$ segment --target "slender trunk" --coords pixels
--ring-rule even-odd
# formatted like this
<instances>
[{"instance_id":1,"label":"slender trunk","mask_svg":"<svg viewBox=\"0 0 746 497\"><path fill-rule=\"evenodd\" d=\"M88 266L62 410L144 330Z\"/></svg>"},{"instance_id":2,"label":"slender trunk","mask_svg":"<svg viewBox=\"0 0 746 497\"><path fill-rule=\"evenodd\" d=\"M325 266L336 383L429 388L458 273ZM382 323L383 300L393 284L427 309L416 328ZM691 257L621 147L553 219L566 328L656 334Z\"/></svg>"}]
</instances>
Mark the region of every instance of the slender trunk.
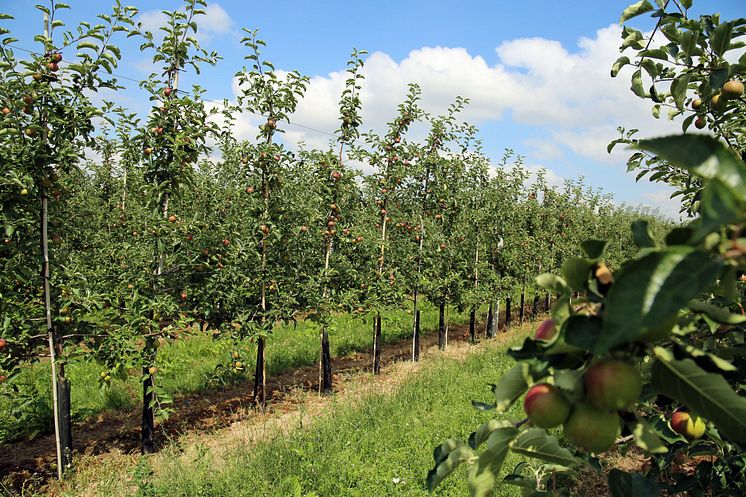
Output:
<instances>
[{"instance_id":1,"label":"slender trunk","mask_svg":"<svg viewBox=\"0 0 746 497\"><path fill-rule=\"evenodd\" d=\"M71 409L70 384L64 373L64 366L61 364L59 369L62 374L58 377L57 386L57 393L59 405L59 425L62 453L62 460L64 469L70 468L72 461L72 434Z\"/></svg>"},{"instance_id":2,"label":"slender trunk","mask_svg":"<svg viewBox=\"0 0 746 497\"><path fill-rule=\"evenodd\" d=\"M539 313L539 309L540 297L538 293L538 291L534 296L532 304L532 309L531 313L532 315L532 319L534 319Z\"/></svg>"},{"instance_id":3,"label":"slender trunk","mask_svg":"<svg viewBox=\"0 0 746 497\"><path fill-rule=\"evenodd\" d=\"M382 336L381 327L381 315L379 310L374 317L374 337L373 370L373 374L377 374L380 373L381 361Z\"/></svg>"},{"instance_id":4,"label":"slender trunk","mask_svg":"<svg viewBox=\"0 0 746 497\"><path fill-rule=\"evenodd\" d=\"M414 291L413 308L413 324L412 347L412 361L415 362L419 360L420 351L419 338L419 318L420 318L418 306L418 299L419 297L417 287Z\"/></svg>"},{"instance_id":5,"label":"slender trunk","mask_svg":"<svg viewBox=\"0 0 746 497\"><path fill-rule=\"evenodd\" d=\"M322 328L320 341L321 345L320 360L321 365L320 372L321 375L319 388L321 394L330 394L333 390L333 383L329 338L327 329L325 326Z\"/></svg>"},{"instance_id":6,"label":"slender trunk","mask_svg":"<svg viewBox=\"0 0 746 497\"><path fill-rule=\"evenodd\" d=\"M146 361L142 371L143 377L143 407L141 437L141 454L150 454L155 452L155 438L154 415L155 406L154 385L153 377L150 373L148 364L154 363L156 346L152 338L148 336L145 351L151 351L152 357L152 361Z\"/></svg>"},{"instance_id":7,"label":"slender trunk","mask_svg":"<svg viewBox=\"0 0 746 497\"><path fill-rule=\"evenodd\" d=\"M495 299L493 317L492 325L491 330L491 337L495 337L499 329L500 304L499 299Z\"/></svg>"},{"instance_id":8,"label":"slender trunk","mask_svg":"<svg viewBox=\"0 0 746 497\"><path fill-rule=\"evenodd\" d=\"M545 312L549 312L550 308L550 301L551 297L550 293L547 293L545 297L545 302L544 309L545 307Z\"/></svg>"},{"instance_id":9,"label":"slender trunk","mask_svg":"<svg viewBox=\"0 0 746 497\"><path fill-rule=\"evenodd\" d=\"M415 314L415 325L413 343L413 361L419 361L420 355L420 322L421 316L419 308Z\"/></svg>"},{"instance_id":10,"label":"slender trunk","mask_svg":"<svg viewBox=\"0 0 746 497\"><path fill-rule=\"evenodd\" d=\"M446 347L445 322L445 303L441 302L439 305L439 325L438 329L439 337L439 349L444 351Z\"/></svg>"},{"instance_id":11,"label":"slender trunk","mask_svg":"<svg viewBox=\"0 0 746 497\"><path fill-rule=\"evenodd\" d=\"M266 407L266 384L265 343L265 337L259 337L257 344L257 350L255 374L254 389L254 405L263 411Z\"/></svg>"},{"instance_id":12,"label":"slender trunk","mask_svg":"<svg viewBox=\"0 0 746 497\"><path fill-rule=\"evenodd\" d=\"M492 338L492 331L493 313L494 303L490 302L488 306L487 322L485 329L485 338Z\"/></svg>"},{"instance_id":13,"label":"slender trunk","mask_svg":"<svg viewBox=\"0 0 746 497\"><path fill-rule=\"evenodd\" d=\"M470 343L476 343L476 311L473 307L470 311L469 329L470 339Z\"/></svg>"},{"instance_id":14,"label":"slender trunk","mask_svg":"<svg viewBox=\"0 0 746 497\"><path fill-rule=\"evenodd\" d=\"M520 325L523 325L524 321L525 313L525 288L522 288L520 299L519 321Z\"/></svg>"},{"instance_id":15,"label":"slender trunk","mask_svg":"<svg viewBox=\"0 0 746 497\"><path fill-rule=\"evenodd\" d=\"M506 297L506 332L508 327L510 327L512 321L511 316L511 297L507 296L509 297Z\"/></svg>"}]
</instances>

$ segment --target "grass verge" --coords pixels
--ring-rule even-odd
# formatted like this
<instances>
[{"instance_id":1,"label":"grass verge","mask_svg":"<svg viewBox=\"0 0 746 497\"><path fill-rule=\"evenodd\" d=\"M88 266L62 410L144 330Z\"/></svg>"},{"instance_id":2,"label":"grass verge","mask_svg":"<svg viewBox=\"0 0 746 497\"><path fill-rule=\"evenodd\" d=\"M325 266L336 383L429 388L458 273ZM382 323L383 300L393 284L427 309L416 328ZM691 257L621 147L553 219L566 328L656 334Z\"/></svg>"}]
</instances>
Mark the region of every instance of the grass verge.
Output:
<instances>
[{"instance_id":1,"label":"grass verge","mask_svg":"<svg viewBox=\"0 0 746 497\"><path fill-rule=\"evenodd\" d=\"M276 425L253 431L262 435L252 440L241 433L242 428L230 429L197 440L189 439L147 459L128 456L80 464L78 472L61 491L65 495L123 495L224 497L253 496L293 496L304 497L392 495L401 496L427 496L423 480L432 463L432 449L449 437L466 439L471 431L493 415L475 410L470 403L471 398L486 401L490 396L489 383L496 382L515 362L504 353L507 347L518 343L528 332L530 325L479 345L456 344L444 354L432 353L421 364L398 363L377 378L363 373L345 393L327 400L321 414L304 417L303 408L287 415ZM464 471L460 470L436 491L437 496L464 496L467 491ZM495 493L501 496L520 495L516 487L502 486ZM523 417L517 404L504 416L516 420ZM505 463L505 470L511 470L519 460L512 455Z\"/></svg>"}]
</instances>

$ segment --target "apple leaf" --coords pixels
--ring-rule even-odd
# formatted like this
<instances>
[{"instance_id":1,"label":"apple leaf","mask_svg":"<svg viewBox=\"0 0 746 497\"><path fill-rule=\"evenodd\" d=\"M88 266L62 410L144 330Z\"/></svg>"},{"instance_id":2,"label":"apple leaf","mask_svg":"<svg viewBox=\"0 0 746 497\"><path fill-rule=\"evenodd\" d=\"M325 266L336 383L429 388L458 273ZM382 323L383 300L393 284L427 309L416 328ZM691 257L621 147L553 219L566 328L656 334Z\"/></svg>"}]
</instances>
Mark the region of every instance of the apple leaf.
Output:
<instances>
[{"instance_id":1,"label":"apple leaf","mask_svg":"<svg viewBox=\"0 0 746 497\"><path fill-rule=\"evenodd\" d=\"M528 372L528 364L517 364L506 372L499 381L493 388L493 392L495 396L495 407L497 412L504 412L527 390L528 386L527 380Z\"/></svg>"},{"instance_id":2,"label":"apple leaf","mask_svg":"<svg viewBox=\"0 0 746 497\"><path fill-rule=\"evenodd\" d=\"M471 497L485 497L490 495L495 484L505 458L510 448L510 444L518 434L519 430L513 427L504 427L496 430L491 433L486 442L487 449L480 454L476 462L469 468L468 479L468 483Z\"/></svg>"},{"instance_id":3,"label":"apple leaf","mask_svg":"<svg viewBox=\"0 0 746 497\"><path fill-rule=\"evenodd\" d=\"M691 300L688 304L689 309L695 312L706 314L710 318L719 323L726 324L738 324L746 322L746 316L732 313L727 310L720 307L697 300Z\"/></svg>"},{"instance_id":4,"label":"apple leaf","mask_svg":"<svg viewBox=\"0 0 746 497\"><path fill-rule=\"evenodd\" d=\"M595 262L587 259L575 257L568 257L562 264L561 271L568 285L575 290L583 290L587 284L589 273Z\"/></svg>"},{"instance_id":5,"label":"apple leaf","mask_svg":"<svg viewBox=\"0 0 746 497\"><path fill-rule=\"evenodd\" d=\"M563 325L565 341L569 344L579 347L586 350L594 350L603 330L603 321L599 318L595 316L575 315L568 318Z\"/></svg>"},{"instance_id":6,"label":"apple leaf","mask_svg":"<svg viewBox=\"0 0 746 497\"><path fill-rule=\"evenodd\" d=\"M630 19L646 13L651 11L655 9L653 5L647 0L642 0L629 6L623 11L620 17L619 22L620 25L626 21Z\"/></svg>"},{"instance_id":7,"label":"apple leaf","mask_svg":"<svg viewBox=\"0 0 746 497\"><path fill-rule=\"evenodd\" d=\"M462 464L471 461L476 457L474 451L462 441L454 439L449 439L441 445L436 448L434 452L435 465L428 473L426 480L426 485L429 491L433 491L442 481Z\"/></svg>"},{"instance_id":8,"label":"apple leaf","mask_svg":"<svg viewBox=\"0 0 746 497\"><path fill-rule=\"evenodd\" d=\"M563 278L559 276L549 273L545 273L540 275L536 277L536 283L541 287L551 291L558 294L561 294L569 291L567 284Z\"/></svg>"},{"instance_id":9,"label":"apple leaf","mask_svg":"<svg viewBox=\"0 0 746 497\"><path fill-rule=\"evenodd\" d=\"M668 449L659 436L649 423L643 419L638 418L632 427L632 433L637 446L647 453L661 454L668 452Z\"/></svg>"},{"instance_id":10,"label":"apple leaf","mask_svg":"<svg viewBox=\"0 0 746 497\"><path fill-rule=\"evenodd\" d=\"M632 223L631 228L635 244L639 248L653 248L656 246L649 229L649 222L646 220L637 220Z\"/></svg>"},{"instance_id":11,"label":"apple leaf","mask_svg":"<svg viewBox=\"0 0 746 497\"><path fill-rule=\"evenodd\" d=\"M586 240L581 243L582 248L590 259L598 259L602 257L608 245L608 241L603 240L589 239L591 240Z\"/></svg>"},{"instance_id":12,"label":"apple leaf","mask_svg":"<svg viewBox=\"0 0 746 497\"><path fill-rule=\"evenodd\" d=\"M607 304L607 313L604 323L604 331L596 342L594 352L604 353L621 344L642 339L648 333L664 326L676 316L679 310L709 287L717 277L720 264L703 253L687 247L672 247L667 249L653 252L624 265L618 273L608 295Z\"/></svg>"},{"instance_id":13,"label":"apple leaf","mask_svg":"<svg viewBox=\"0 0 746 497\"><path fill-rule=\"evenodd\" d=\"M612 497L656 497L660 495L660 489L658 485L655 481L647 479L640 474L629 473L616 469L612 469L608 477L608 481L609 487Z\"/></svg>"},{"instance_id":14,"label":"apple leaf","mask_svg":"<svg viewBox=\"0 0 746 497\"><path fill-rule=\"evenodd\" d=\"M489 421L479 426L476 431L471 434L469 438L469 446L475 450L487 440L492 432L499 428L512 427L511 423L505 420L499 421L495 419L490 419Z\"/></svg>"},{"instance_id":15,"label":"apple leaf","mask_svg":"<svg viewBox=\"0 0 746 497\"><path fill-rule=\"evenodd\" d=\"M580 464L580 461L571 454L567 449L560 447L556 438L548 434L544 429L538 428L531 428L524 431L515 438L511 445L511 450L516 453L552 464L556 464L561 466L572 467Z\"/></svg>"},{"instance_id":16,"label":"apple leaf","mask_svg":"<svg viewBox=\"0 0 746 497\"><path fill-rule=\"evenodd\" d=\"M721 375L704 371L692 359L676 360L668 350L656 346L655 351L656 358L651 370L652 384L659 392L684 404L697 414L714 423L723 436L738 442L746 441L746 398L740 396L735 392Z\"/></svg>"}]
</instances>

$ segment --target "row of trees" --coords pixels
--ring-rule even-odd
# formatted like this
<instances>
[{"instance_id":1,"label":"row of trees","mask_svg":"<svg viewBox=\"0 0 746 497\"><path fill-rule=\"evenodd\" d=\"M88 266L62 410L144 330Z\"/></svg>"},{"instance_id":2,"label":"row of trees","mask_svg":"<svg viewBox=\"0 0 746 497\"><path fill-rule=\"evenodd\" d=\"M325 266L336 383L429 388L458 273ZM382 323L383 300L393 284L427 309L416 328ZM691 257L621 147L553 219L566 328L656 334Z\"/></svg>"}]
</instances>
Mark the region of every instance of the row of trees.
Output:
<instances>
[{"instance_id":1,"label":"row of trees","mask_svg":"<svg viewBox=\"0 0 746 497\"><path fill-rule=\"evenodd\" d=\"M176 339L193 323L207 324L218 338L256 341L253 402L265 407L266 349L275 324L306 318L319 324L321 391L331 391L330 316L338 312L371 313L374 373L379 371L383 329L381 311L410 302L413 307L413 360L419 357L419 308L423 296L440 308L440 345L446 347L447 306L471 310L472 335L475 339L476 309L487 303L496 324L499 300L535 287L527 275L558 267L587 236L610 238L609 265L628 257L633 237L624 228L642 213L613 204L610 197L577 181L552 188L541 173L532 179L519 156L508 150L496 168L482 152L475 127L458 120L467 101L458 98L443 115L430 115L419 106L420 87L413 85L384 132L359 133L364 52L354 51L348 64L348 78L340 100L340 124L328 149L291 148L279 138L305 91L308 79L295 72L279 74L263 56L256 31L245 30L246 67L237 73L241 91L236 102L217 106L205 104L201 87L183 88L183 74L215 63L219 55L202 50L194 36L205 5L202 0L185 0L184 10L170 12L160 39L133 26L134 9L117 4L101 25L55 35L62 26L57 14L67 6L54 0L40 8L47 21L40 54L17 60L10 36L0 46L1 155L6 168L1 172L0 373L12 392L13 378L25 362L38 359L45 342L52 363L60 472L68 465L72 443L66 363L81 355L92 356L114 374L141 371L143 389L142 451L153 452L155 416L168 413L168 395L157 383L157 350L164 340ZM111 42L119 32L139 38L163 70L140 83L153 105L145 117L108 104L97 106L90 100L91 90L118 88L110 74L121 55ZM235 125L249 113L263 117L254 140L236 139ZM227 360L236 371L244 368L239 349ZM412 138L411 127L429 130L423 140ZM666 224L650 216L651 226L661 233ZM354 159L367 173L350 166Z\"/></svg>"}]
</instances>

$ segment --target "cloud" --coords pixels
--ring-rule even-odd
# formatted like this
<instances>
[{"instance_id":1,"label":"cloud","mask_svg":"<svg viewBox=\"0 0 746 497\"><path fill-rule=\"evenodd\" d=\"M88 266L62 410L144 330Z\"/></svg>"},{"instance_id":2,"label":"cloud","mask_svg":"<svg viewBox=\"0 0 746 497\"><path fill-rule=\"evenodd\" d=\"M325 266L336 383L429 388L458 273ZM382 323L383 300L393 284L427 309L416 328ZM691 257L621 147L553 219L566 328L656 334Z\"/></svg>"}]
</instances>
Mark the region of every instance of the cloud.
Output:
<instances>
[{"instance_id":1,"label":"cloud","mask_svg":"<svg viewBox=\"0 0 746 497\"><path fill-rule=\"evenodd\" d=\"M211 42L214 38L234 34L235 30L233 21L229 14L217 3L210 3L205 10L205 15L199 17L196 37L199 42L205 44ZM162 40L164 32L160 29L168 24L169 16L161 10L151 10L140 13L136 20L139 24L142 30L152 32L157 40Z\"/></svg>"}]
</instances>

